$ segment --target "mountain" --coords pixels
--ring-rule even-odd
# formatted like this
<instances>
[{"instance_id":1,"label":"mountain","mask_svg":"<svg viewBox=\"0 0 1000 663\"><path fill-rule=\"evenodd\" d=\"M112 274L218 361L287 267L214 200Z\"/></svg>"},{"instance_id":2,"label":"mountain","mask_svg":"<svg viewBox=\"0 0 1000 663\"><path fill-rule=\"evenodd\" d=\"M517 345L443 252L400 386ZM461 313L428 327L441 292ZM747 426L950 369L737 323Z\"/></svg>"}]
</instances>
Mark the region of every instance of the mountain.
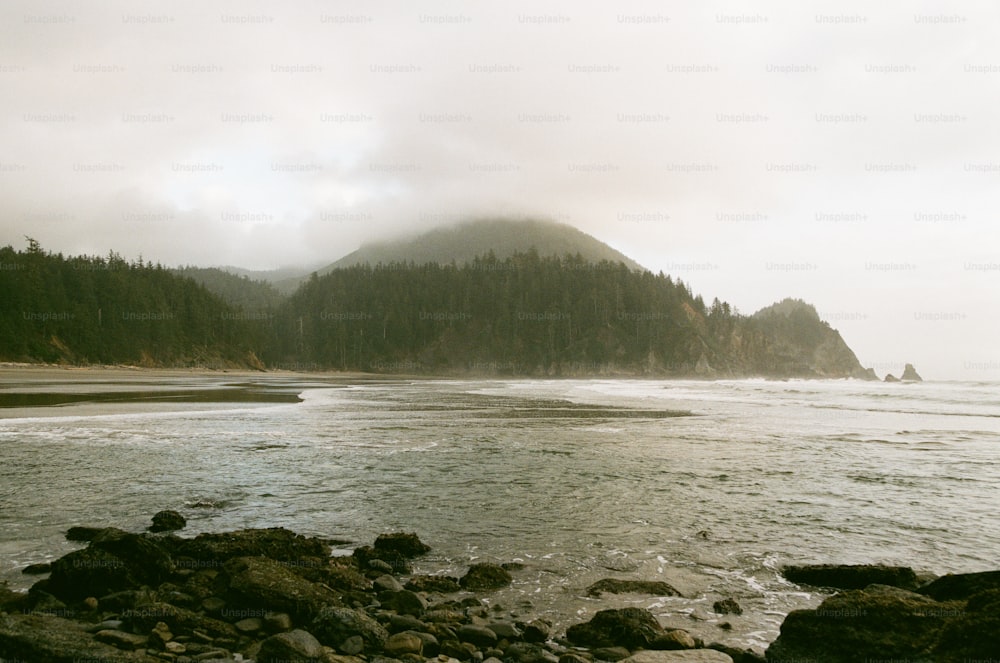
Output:
<instances>
[{"instance_id":1,"label":"mountain","mask_svg":"<svg viewBox=\"0 0 1000 663\"><path fill-rule=\"evenodd\" d=\"M329 265L316 271L320 276L336 269L365 264L370 265L413 262L418 265L428 263L461 265L491 252L500 259L533 249L541 256L580 255L590 262L598 263L605 260L614 263L623 262L630 270L643 270L640 265L615 249L574 227L549 221L536 220L482 219L439 228L414 237L367 244ZM304 281L305 277L276 281L275 285L283 292L291 292Z\"/></svg>"},{"instance_id":2,"label":"mountain","mask_svg":"<svg viewBox=\"0 0 1000 663\"><path fill-rule=\"evenodd\" d=\"M286 298L272 284L264 280L255 280L247 275L240 276L222 268L203 268L187 266L170 270L176 275L193 279L234 307L247 311L263 311L277 307Z\"/></svg>"}]
</instances>

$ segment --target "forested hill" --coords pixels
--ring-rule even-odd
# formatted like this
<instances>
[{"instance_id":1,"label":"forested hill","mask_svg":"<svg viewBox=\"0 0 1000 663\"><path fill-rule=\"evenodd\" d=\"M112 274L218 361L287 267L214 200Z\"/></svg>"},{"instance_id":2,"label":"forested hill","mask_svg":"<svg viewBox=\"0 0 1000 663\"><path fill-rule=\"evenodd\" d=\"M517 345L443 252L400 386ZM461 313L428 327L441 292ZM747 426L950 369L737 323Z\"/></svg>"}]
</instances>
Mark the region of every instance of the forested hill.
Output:
<instances>
[{"instance_id":1,"label":"forested hill","mask_svg":"<svg viewBox=\"0 0 1000 663\"><path fill-rule=\"evenodd\" d=\"M817 317L792 339L768 317L744 317L717 300L709 307L685 285L666 276L632 270L623 263L589 262L581 257L540 257L533 251L500 259L488 255L462 265L395 263L376 266L354 266L311 278L288 300L278 317L276 354L268 358L279 364L297 362L341 369L440 374L577 375L662 375L718 377L760 375L776 377L863 377L863 368L838 334ZM827 350L808 356L798 342L800 332Z\"/></svg>"},{"instance_id":2,"label":"forested hill","mask_svg":"<svg viewBox=\"0 0 1000 663\"><path fill-rule=\"evenodd\" d=\"M262 366L257 358L265 338L263 324L228 304L191 279L179 277L161 266L127 261L113 253L106 257L65 257L44 252L31 240L27 251L16 251L10 247L0 248L0 359L8 361L47 362L78 364L130 364L150 366Z\"/></svg>"},{"instance_id":3,"label":"forested hill","mask_svg":"<svg viewBox=\"0 0 1000 663\"><path fill-rule=\"evenodd\" d=\"M312 277L287 299L270 303L249 296L241 307L225 300L201 284L157 265L126 261L118 256L71 258L45 253L33 241L26 252L0 248L0 361L129 364L152 366L231 366L446 375L586 376L619 375L730 377L866 377L846 343L806 303L790 300L748 317L715 300L709 307L685 285L666 275L634 270L620 262L591 262L581 256L540 256L534 250L500 259L490 253L460 265L400 263L355 266Z\"/></svg>"},{"instance_id":4,"label":"forested hill","mask_svg":"<svg viewBox=\"0 0 1000 663\"><path fill-rule=\"evenodd\" d=\"M285 298L270 282L252 279L245 275L237 275L218 268L203 268L187 266L170 270L176 275L190 278L199 283L231 305L249 311L269 309L277 307Z\"/></svg>"}]
</instances>

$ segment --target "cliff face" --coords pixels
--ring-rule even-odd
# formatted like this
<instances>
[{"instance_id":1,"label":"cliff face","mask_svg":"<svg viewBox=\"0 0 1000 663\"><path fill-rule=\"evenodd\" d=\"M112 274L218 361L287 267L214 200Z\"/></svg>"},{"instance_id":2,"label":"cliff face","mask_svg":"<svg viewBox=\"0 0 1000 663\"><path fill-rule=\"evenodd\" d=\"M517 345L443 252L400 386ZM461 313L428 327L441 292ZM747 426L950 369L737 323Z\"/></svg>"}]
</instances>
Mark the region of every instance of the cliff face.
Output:
<instances>
[{"instance_id":1,"label":"cliff face","mask_svg":"<svg viewBox=\"0 0 1000 663\"><path fill-rule=\"evenodd\" d=\"M799 300L787 299L755 313L747 322L750 328L760 336L761 343L744 355L752 372L778 377L854 378L870 379L870 375L861 365L856 356L837 331L821 320L814 307Z\"/></svg>"}]
</instances>

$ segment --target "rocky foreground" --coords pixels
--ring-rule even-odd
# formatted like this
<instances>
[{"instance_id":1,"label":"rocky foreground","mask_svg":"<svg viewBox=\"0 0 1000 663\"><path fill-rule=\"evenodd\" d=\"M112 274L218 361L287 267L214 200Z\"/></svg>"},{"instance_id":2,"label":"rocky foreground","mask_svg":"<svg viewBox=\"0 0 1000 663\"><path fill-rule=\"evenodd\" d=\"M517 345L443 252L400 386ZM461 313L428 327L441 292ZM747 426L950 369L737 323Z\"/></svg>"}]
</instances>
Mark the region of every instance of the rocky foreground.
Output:
<instances>
[{"instance_id":1,"label":"rocky foreground","mask_svg":"<svg viewBox=\"0 0 1000 663\"><path fill-rule=\"evenodd\" d=\"M184 538L172 533L185 525L181 515L161 511L149 533L135 534L112 528L71 528L66 537L89 544L51 563L24 570L47 575L23 595L0 589L0 663L256 662L261 663L591 663L599 660L632 663L760 663L761 656L701 642L685 631L663 629L652 613L640 608L608 609L558 635L544 619L521 620L517 614L482 599L512 581L518 565L474 564L462 578L413 574L410 560L430 550L415 534L386 534L347 557L332 557L329 543L281 529L254 529ZM943 577L923 586L910 570L883 567L799 567L786 572L793 581L815 586L850 588L826 600L818 609L791 612L767 655L767 661L857 661L881 659L920 661L1000 660L1000 572ZM589 588L593 597L605 592L675 593L665 583L606 579ZM717 613L739 613L739 604L727 599L716 604Z\"/></svg>"}]
</instances>

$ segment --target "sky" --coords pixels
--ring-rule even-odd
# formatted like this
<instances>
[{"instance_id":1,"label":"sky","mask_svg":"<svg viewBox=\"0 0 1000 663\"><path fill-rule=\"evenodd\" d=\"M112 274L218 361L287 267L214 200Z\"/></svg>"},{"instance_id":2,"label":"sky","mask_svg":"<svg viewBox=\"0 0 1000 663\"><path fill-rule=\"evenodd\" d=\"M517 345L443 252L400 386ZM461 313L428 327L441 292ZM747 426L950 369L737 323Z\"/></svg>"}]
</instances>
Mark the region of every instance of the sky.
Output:
<instances>
[{"instance_id":1,"label":"sky","mask_svg":"<svg viewBox=\"0 0 1000 663\"><path fill-rule=\"evenodd\" d=\"M120 255L173 265L233 265L254 269L328 264L368 241L415 233L458 220L488 216L546 218L570 224L606 242L648 268L681 278L708 301L717 296L746 314L788 296L808 300L880 377L911 362L926 379L1000 380L1000 5L990 1L885 0L879 3L786 0L623 2L340 1L256 2L125 0L5 0L0 9L0 244L24 248L27 235L52 252Z\"/></svg>"}]
</instances>

